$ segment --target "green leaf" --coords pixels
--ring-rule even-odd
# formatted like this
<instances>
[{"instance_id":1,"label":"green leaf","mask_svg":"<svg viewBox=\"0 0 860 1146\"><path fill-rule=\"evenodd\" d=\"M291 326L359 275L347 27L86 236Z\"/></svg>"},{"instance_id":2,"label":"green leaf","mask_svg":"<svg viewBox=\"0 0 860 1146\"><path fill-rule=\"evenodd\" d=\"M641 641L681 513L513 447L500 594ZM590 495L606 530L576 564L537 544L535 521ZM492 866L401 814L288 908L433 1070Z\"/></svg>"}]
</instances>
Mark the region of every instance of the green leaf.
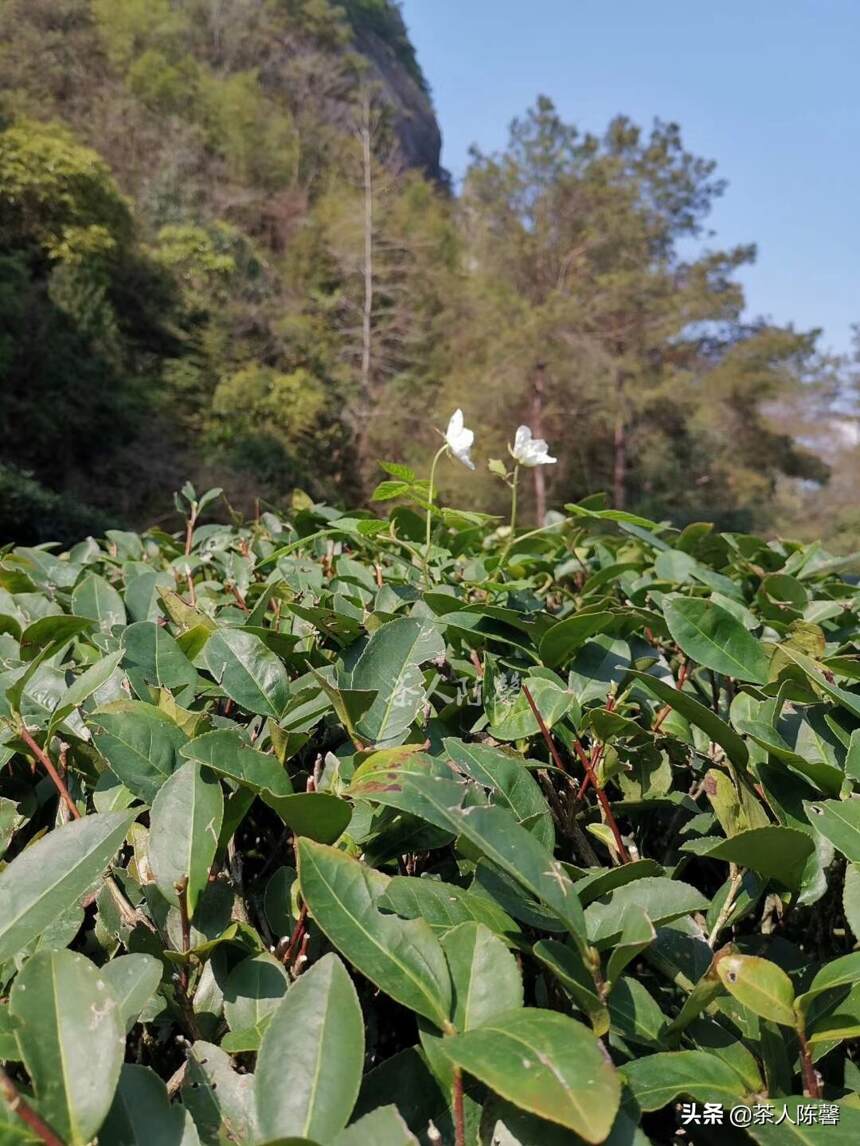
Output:
<instances>
[{"instance_id":1,"label":"green leaf","mask_svg":"<svg viewBox=\"0 0 860 1146\"><path fill-rule=\"evenodd\" d=\"M348 678L348 688L361 691L375 691L377 695L367 711L356 722L356 731L366 741L375 744L396 739L406 732L419 712L425 700L424 683L420 665L424 662L445 654L445 645L438 631L426 621L412 618L398 618L382 626L373 633Z\"/></svg>"},{"instance_id":2,"label":"green leaf","mask_svg":"<svg viewBox=\"0 0 860 1146\"><path fill-rule=\"evenodd\" d=\"M483 1106L479 1140L482 1146L569 1146L582 1146L582 1139L569 1130L520 1109L496 1096L490 1096ZM603 1146L651 1146L650 1141L621 1108L618 1113L609 1136Z\"/></svg>"},{"instance_id":3,"label":"green leaf","mask_svg":"<svg viewBox=\"0 0 860 1146\"><path fill-rule=\"evenodd\" d=\"M459 924L469 921L482 923L508 943L518 943L522 934L517 924L496 902L456 885L429 878L394 876L376 905L381 909L393 912L405 919L423 918L440 937Z\"/></svg>"},{"instance_id":4,"label":"green leaf","mask_svg":"<svg viewBox=\"0 0 860 1146\"><path fill-rule=\"evenodd\" d=\"M411 1132L394 1105L380 1107L359 1119L344 1130L334 1139L333 1146L389 1146L419 1146L419 1141Z\"/></svg>"},{"instance_id":5,"label":"green leaf","mask_svg":"<svg viewBox=\"0 0 860 1146\"><path fill-rule=\"evenodd\" d=\"M700 728L716 743L722 747L731 761L740 768L745 768L749 758L748 750L743 740L727 723L685 691L673 687L662 680L643 672L631 670L629 675L635 678L663 702L682 715L686 720Z\"/></svg>"},{"instance_id":6,"label":"green leaf","mask_svg":"<svg viewBox=\"0 0 860 1146\"><path fill-rule=\"evenodd\" d=\"M607 630L614 619L613 614L607 611L582 611L555 624L546 631L538 646L542 661L549 668L556 668L566 661L589 637Z\"/></svg>"},{"instance_id":7,"label":"green leaf","mask_svg":"<svg viewBox=\"0 0 860 1146\"><path fill-rule=\"evenodd\" d=\"M107 982L118 1004L120 1020L124 1031L130 1030L141 1012L160 984L162 975L162 963L151 955L140 953L132 953L114 958L105 963L101 970L102 976Z\"/></svg>"},{"instance_id":8,"label":"green leaf","mask_svg":"<svg viewBox=\"0 0 860 1146\"><path fill-rule=\"evenodd\" d=\"M810 1044L817 1047L821 1044L831 1044L837 1041L860 1038L860 984L856 984L848 994L829 1008L826 1013L817 1015L807 1026L807 1037Z\"/></svg>"},{"instance_id":9,"label":"green leaf","mask_svg":"<svg viewBox=\"0 0 860 1146\"><path fill-rule=\"evenodd\" d=\"M490 729L491 735L498 740L509 741L524 739L539 732L540 726L522 688L509 700L496 696L487 698L488 716L492 711ZM550 729L569 712L576 702L575 694L556 681L533 675L524 681L545 724Z\"/></svg>"},{"instance_id":10,"label":"green leaf","mask_svg":"<svg viewBox=\"0 0 860 1146\"><path fill-rule=\"evenodd\" d=\"M621 934L608 959L606 974L607 981L612 985L617 981L628 964L653 942L656 936L654 926L642 905L637 902L631 902L624 910L621 920Z\"/></svg>"},{"instance_id":11,"label":"green leaf","mask_svg":"<svg viewBox=\"0 0 860 1146\"><path fill-rule=\"evenodd\" d=\"M151 621L140 621L128 626L123 633L124 665L132 682L140 681L156 687L175 690L194 685L197 681L197 672L175 639L161 626Z\"/></svg>"},{"instance_id":12,"label":"green leaf","mask_svg":"<svg viewBox=\"0 0 860 1146\"><path fill-rule=\"evenodd\" d=\"M71 712L105 684L117 669L122 656L122 652L115 652L99 659L76 678L60 698L56 708L52 714L49 732L66 718Z\"/></svg>"},{"instance_id":13,"label":"green leaf","mask_svg":"<svg viewBox=\"0 0 860 1146\"><path fill-rule=\"evenodd\" d=\"M458 1031L473 1029L505 1012L523 1005L523 990L522 977L516 960L502 941L483 925L476 922L464 922L446 933L441 940L451 975L454 996L453 1023Z\"/></svg>"},{"instance_id":14,"label":"green leaf","mask_svg":"<svg viewBox=\"0 0 860 1146\"><path fill-rule=\"evenodd\" d=\"M860 981L860 952L853 952L832 960L826 964L817 972L804 995L799 998L803 1000L808 1000L824 991L836 988L851 986Z\"/></svg>"},{"instance_id":15,"label":"green leaf","mask_svg":"<svg viewBox=\"0 0 860 1146\"><path fill-rule=\"evenodd\" d=\"M176 768L178 750L187 740L186 734L167 716L152 705L129 701L92 713L87 722L93 734L93 743L108 763L112 772L137 797L151 805L162 785Z\"/></svg>"},{"instance_id":16,"label":"green leaf","mask_svg":"<svg viewBox=\"0 0 860 1146\"><path fill-rule=\"evenodd\" d=\"M487 1085L495 1092L523 1109L573 1130L590 1143L602 1143L610 1131L619 1105L621 1088L619 1077L594 1034L581 1024L559 1013L527 1007L498 1017L481 1027L444 1040L440 1047L449 1060Z\"/></svg>"},{"instance_id":17,"label":"green leaf","mask_svg":"<svg viewBox=\"0 0 860 1146\"><path fill-rule=\"evenodd\" d=\"M684 843L681 850L686 851L746 867L768 878L774 878L787 887L796 888L800 886L807 861L814 850L814 842L809 834L798 829L774 825L740 832L725 841L706 837Z\"/></svg>"},{"instance_id":18,"label":"green leaf","mask_svg":"<svg viewBox=\"0 0 860 1146\"><path fill-rule=\"evenodd\" d=\"M271 798L272 806L277 807L277 797L293 795L293 788L288 773L275 757L251 747L238 731L231 729L220 729L199 736L184 744L180 752L181 756L244 785L256 794Z\"/></svg>"},{"instance_id":19,"label":"green leaf","mask_svg":"<svg viewBox=\"0 0 860 1146\"><path fill-rule=\"evenodd\" d=\"M544 939L535 944L532 952L556 977L581 1011L586 1015L596 1034L603 1037L609 1030L609 1016L604 1000L597 987L592 973L578 950L571 946L552 939Z\"/></svg>"},{"instance_id":20,"label":"green leaf","mask_svg":"<svg viewBox=\"0 0 860 1146\"><path fill-rule=\"evenodd\" d=\"M134 815L128 811L87 816L55 829L19 854L0 874L0 965L13 956L47 928L57 917L81 900L96 885L124 840Z\"/></svg>"},{"instance_id":21,"label":"green leaf","mask_svg":"<svg viewBox=\"0 0 860 1146\"><path fill-rule=\"evenodd\" d=\"M384 480L376 486L371 495L371 501L376 502L380 502L395 499L401 497L408 496L412 487L410 483L406 481L394 480Z\"/></svg>"},{"instance_id":22,"label":"green leaf","mask_svg":"<svg viewBox=\"0 0 860 1146\"><path fill-rule=\"evenodd\" d=\"M96 626L94 621L88 618L69 615L52 615L38 618L25 628L20 639L21 659L31 661L39 651L49 645L65 643L80 634L91 631Z\"/></svg>"},{"instance_id":23,"label":"green leaf","mask_svg":"<svg viewBox=\"0 0 860 1146\"><path fill-rule=\"evenodd\" d=\"M846 921L856 940L860 939L860 864L849 863L846 867L842 901Z\"/></svg>"},{"instance_id":24,"label":"green leaf","mask_svg":"<svg viewBox=\"0 0 860 1146\"><path fill-rule=\"evenodd\" d=\"M771 961L756 956L728 954L716 960L716 970L723 985L730 994L760 1017L791 1027L795 1025L794 1001L795 993L791 981L783 970Z\"/></svg>"},{"instance_id":25,"label":"green leaf","mask_svg":"<svg viewBox=\"0 0 860 1146\"><path fill-rule=\"evenodd\" d=\"M590 905L584 913L590 941L599 947L606 947L618 943L624 931L626 915L629 907L635 905L641 908L655 926L660 926L682 916L707 909L709 900L691 885L665 877L646 877L622 886Z\"/></svg>"},{"instance_id":26,"label":"green leaf","mask_svg":"<svg viewBox=\"0 0 860 1146\"><path fill-rule=\"evenodd\" d=\"M768 680L770 659L763 645L729 612L720 606L701 598L667 594L662 601L662 609L672 637L684 652L697 663L714 671L742 681L763 684Z\"/></svg>"},{"instance_id":27,"label":"green leaf","mask_svg":"<svg viewBox=\"0 0 860 1146\"><path fill-rule=\"evenodd\" d=\"M224 1017L231 1031L239 1031L258 1026L274 1012L289 986L289 979L283 965L267 952L260 952L241 961L231 971L224 984Z\"/></svg>"},{"instance_id":28,"label":"green leaf","mask_svg":"<svg viewBox=\"0 0 860 1146\"><path fill-rule=\"evenodd\" d=\"M333 848L300 838L297 843L298 873L301 892L313 918L337 949L360 971L392 998L443 1028L449 1022L452 1005L452 985L443 949L428 925L421 919L404 920L379 913L378 902L389 884L387 877Z\"/></svg>"},{"instance_id":29,"label":"green leaf","mask_svg":"<svg viewBox=\"0 0 860 1146\"><path fill-rule=\"evenodd\" d=\"M182 1088L182 1104L190 1111L202 1141L207 1144L233 1143L239 1146L250 1146L260 1140L257 1117L254 1074L237 1072L229 1055L221 1047L198 1039L188 1051L187 1069Z\"/></svg>"},{"instance_id":30,"label":"green leaf","mask_svg":"<svg viewBox=\"0 0 860 1146\"><path fill-rule=\"evenodd\" d=\"M10 996L10 1012L16 1023L16 1037L43 1116L71 1146L84 1146L96 1135L110 1108L123 1061L125 1031L116 999L96 966L80 954L64 950L34 954L15 979Z\"/></svg>"},{"instance_id":31,"label":"green leaf","mask_svg":"<svg viewBox=\"0 0 860 1146\"><path fill-rule=\"evenodd\" d=\"M290 695L289 679L284 665L276 655L270 651L258 636L235 629L220 628L209 637L202 655L207 669L229 698L249 712L271 717L277 720L286 708Z\"/></svg>"},{"instance_id":32,"label":"green leaf","mask_svg":"<svg viewBox=\"0 0 860 1146\"><path fill-rule=\"evenodd\" d=\"M151 1068L133 1064L124 1064L122 1069L114 1100L99 1137L99 1146L194 1146L199 1146L199 1138L191 1115L182 1105L170 1103L165 1084Z\"/></svg>"},{"instance_id":33,"label":"green leaf","mask_svg":"<svg viewBox=\"0 0 860 1146\"><path fill-rule=\"evenodd\" d=\"M78 584L73 591L71 599L72 612L80 616L96 621L103 632L110 633L114 626L126 624L126 612L122 599L116 589L102 577L94 573L88 573Z\"/></svg>"},{"instance_id":34,"label":"green leaf","mask_svg":"<svg viewBox=\"0 0 860 1146\"><path fill-rule=\"evenodd\" d=\"M531 833L522 827L510 812L499 806L474 805L464 806L464 793L462 785L443 776L396 769L382 769L377 773L369 772L357 777L352 788L353 793L412 814L456 836L461 836L547 906L581 942L584 938L585 927L582 909L571 882L562 865L551 857Z\"/></svg>"},{"instance_id":35,"label":"green leaf","mask_svg":"<svg viewBox=\"0 0 860 1146\"><path fill-rule=\"evenodd\" d=\"M832 843L851 863L860 862L860 798L846 800L829 800L809 804L810 818L817 831Z\"/></svg>"},{"instance_id":36,"label":"green leaf","mask_svg":"<svg viewBox=\"0 0 860 1146\"><path fill-rule=\"evenodd\" d=\"M665 1052L649 1055L625 1064L622 1070L632 1098L641 1111L659 1110L683 1095L700 1103L715 1102L731 1108L745 1099L745 1089L741 1077L722 1059L706 1051L686 1050L677 1052Z\"/></svg>"},{"instance_id":37,"label":"green leaf","mask_svg":"<svg viewBox=\"0 0 860 1146\"><path fill-rule=\"evenodd\" d=\"M529 770L523 757L509 749L469 743L447 737L443 742L447 754L459 769L478 783L490 789L493 802L509 809L517 819L552 852L555 845L555 833L551 813L538 784Z\"/></svg>"},{"instance_id":38,"label":"green leaf","mask_svg":"<svg viewBox=\"0 0 860 1146\"><path fill-rule=\"evenodd\" d=\"M345 1127L358 1095L364 1058L364 1025L357 994L347 971L335 954L328 954L294 983L273 1014L259 1050L255 1080L255 1095L261 1135L272 1139L293 1135L327 1142ZM284 1085L285 1065L289 1071L289 1085Z\"/></svg>"},{"instance_id":39,"label":"green leaf","mask_svg":"<svg viewBox=\"0 0 860 1146\"><path fill-rule=\"evenodd\" d=\"M177 885L186 884L185 892L188 914L192 917L198 900L208 881L209 871L215 856L224 807L220 783L194 761L188 761L177 769L161 787L153 802L150 819L149 861L159 889L167 901L175 905L179 903Z\"/></svg>"}]
</instances>

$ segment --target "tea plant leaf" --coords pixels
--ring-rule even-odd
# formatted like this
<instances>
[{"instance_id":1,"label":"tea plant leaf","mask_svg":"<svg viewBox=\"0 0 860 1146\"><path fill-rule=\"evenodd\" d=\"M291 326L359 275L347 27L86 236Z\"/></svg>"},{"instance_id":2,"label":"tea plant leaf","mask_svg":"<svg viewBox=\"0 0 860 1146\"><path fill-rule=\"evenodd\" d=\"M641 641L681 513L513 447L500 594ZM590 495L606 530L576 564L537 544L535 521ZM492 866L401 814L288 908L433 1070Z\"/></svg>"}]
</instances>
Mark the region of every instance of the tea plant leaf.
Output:
<instances>
[{"instance_id":1,"label":"tea plant leaf","mask_svg":"<svg viewBox=\"0 0 860 1146\"><path fill-rule=\"evenodd\" d=\"M221 628L209 637L202 654L207 669L226 694L237 704L248 711L277 719L285 711L290 695L289 679L283 664L277 656L269 650L258 636L240 630Z\"/></svg>"},{"instance_id":2,"label":"tea plant leaf","mask_svg":"<svg viewBox=\"0 0 860 1146\"><path fill-rule=\"evenodd\" d=\"M333 1141L333 1146L367 1146L371 1143L375 1146L419 1146L419 1141L410 1130L394 1106L383 1106L362 1117L341 1132Z\"/></svg>"},{"instance_id":3,"label":"tea plant leaf","mask_svg":"<svg viewBox=\"0 0 860 1146\"><path fill-rule=\"evenodd\" d=\"M860 798L847 800L828 800L810 804L815 828L833 844L851 863L860 862Z\"/></svg>"},{"instance_id":4,"label":"tea plant leaf","mask_svg":"<svg viewBox=\"0 0 860 1146\"><path fill-rule=\"evenodd\" d=\"M329 1141L345 1127L359 1092L364 1055L364 1025L357 995L348 973L336 955L328 953L296 981L275 1010L260 1046L254 1085L260 1134L270 1139L293 1136ZM289 1064L289 1085L284 1086L284 1067Z\"/></svg>"},{"instance_id":5,"label":"tea plant leaf","mask_svg":"<svg viewBox=\"0 0 860 1146\"><path fill-rule=\"evenodd\" d=\"M723 986L740 1002L761 1017L783 1025L795 1026L794 1004L795 994L791 981L783 970L774 963L756 956L730 954L716 960L716 969Z\"/></svg>"},{"instance_id":6,"label":"tea plant leaf","mask_svg":"<svg viewBox=\"0 0 860 1146\"><path fill-rule=\"evenodd\" d=\"M684 850L733 863L750 869L764 876L778 879L780 883L790 887L798 887L802 880L806 863L814 849L814 842L808 833L793 828L773 825L740 832L726 840L703 838L683 845Z\"/></svg>"},{"instance_id":7,"label":"tea plant leaf","mask_svg":"<svg viewBox=\"0 0 860 1146\"><path fill-rule=\"evenodd\" d=\"M200 1146L200 1140L191 1115L182 1105L170 1103L164 1083L150 1067L133 1064L124 1064L112 1105L99 1137L99 1146L163 1146Z\"/></svg>"},{"instance_id":8,"label":"tea plant leaf","mask_svg":"<svg viewBox=\"0 0 860 1146\"><path fill-rule=\"evenodd\" d=\"M452 1022L459 1032L477 1027L503 1013L523 1005L522 977L516 960L501 940L487 928L476 922L464 922L446 933L441 940L451 975L454 999Z\"/></svg>"},{"instance_id":9,"label":"tea plant leaf","mask_svg":"<svg viewBox=\"0 0 860 1146\"><path fill-rule=\"evenodd\" d=\"M132 953L109 960L101 969L101 973L116 999L121 1023L127 1032L136 1021L140 1013L159 986L162 975L162 965L158 959L145 953Z\"/></svg>"},{"instance_id":10,"label":"tea plant leaf","mask_svg":"<svg viewBox=\"0 0 860 1146\"><path fill-rule=\"evenodd\" d=\"M632 1098L641 1111L658 1110L682 1096L701 1103L714 1102L731 1107L742 1102L745 1096L743 1080L730 1066L717 1056L706 1051L686 1050L675 1052L661 1052L643 1057L626 1064L621 1068Z\"/></svg>"},{"instance_id":11,"label":"tea plant leaf","mask_svg":"<svg viewBox=\"0 0 860 1146\"><path fill-rule=\"evenodd\" d=\"M480 923L509 943L518 943L521 934L519 926L495 901L462 888L439 880L410 877L394 876L378 902L379 909L389 910L406 919L423 918L440 937L459 924L471 921Z\"/></svg>"},{"instance_id":12,"label":"tea plant leaf","mask_svg":"<svg viewBox=\"0 0 860 1146\"><path fill-rule=\"evenodd\" d=\"M770 659L762 644L751 635L744 625L725 609L703 598L670 595L663 598L663 613L673 639L696 663L739 680L762 684L768 680Z\"/></svg>"},{"instance_id":13,"label":"tea plant leaf","mask_svg":"<svg viewBox=\"0 0 860 1146\"><path fill-rule=\"evenodd\" d=\"M14 955L45 930L59 915L78 902L96 885L125 839L134 814L126 812L113 812L84 817L56 829L20 853L0 874L0 965Z\"/></svg>"},{"instance_id":14,"label":"tea plant leaf","mask_svg":"<svg viewBox=\"0 0 860 1146\"><path fill-rule=\"evenodd\" d=\"M368 978L394 999L443 1028L449 1022L452 1004L452 985L443 949L428 925L421 919L404 920L380 913L378 903L389 882L386 877L335 849L301 838L297 844L298 874L302 894L314 919L336 948Z\"/></svg>"},{"instance_id":15,"label":"tea plant leaf","mask_svg":"<svg viewBox=\"0 0 860 1146\"><path fill-rule=\"evenodd\" d=\"M621 1085L617 1073L604 1054L596 1036L580 1023L556 1012L527 1008L499 1016L480 1027L444 1040L441 1045L444 1055L456 1065L478 1078L498 1094L526 1110L573 1130L590 1143L602 1143L612 1126L620 1101Z\"/></svg>"},{"instance_id":16,"label":"tea plant leaf","mask_svg":"<svg viewBox=\"0 0 860 1146\"><path fill-rule=\"evenodd\" d=\"M117 590L103 577L95 573L88 573L78 584L72 592L71 601L72 612L80 617L88 618L97 622L102 630L109 633L114 626L126 624L126 612L124 604Z\"/></svg>"},{"instance_id":17,"label":"tea plant leaf","mask_svg":"<svg viewBox=\"0 0 860 1146\"><path fill-rule=\"evenodd\" d=\"M399 769L377 774L367 773L357 778L352 790L356 794L410 813L467 840L485 856L538 898L580 939L584 939L585 925L581 907L570 880L561 865L550 857L534 836L520 825L512 814L502 807L477 804L464 806L465 793L461 785L442 776L412 773Z\"/></svg>"},{"instance_id":18,"label":"tea plant leaf","mask_svg":"<svg viewBox=\"0 0 860 1146\"><path fill-rule=\"evenodd\" d=\"M221 1047L198 1039L188 1051L188 1063L182 1087L182 1102L192 1116L203 1144L227 1141L244 1146L250 1146L260 1140L255 1091L255 1075L246 1073L238 1073L230 1056Z\"/></svg>"},{"instance_id":19,"label":"tea plant leaf","mask_svg":"<svg viewBox=\"0 0 860 1146\"><path fill-rule=\"evenodd\" d=\"M712 711L685 691L675 688L659 678L631 669L630 676L635 678L660 700L682 715L686 720L700 728L716 743L722 747L731 761L741 768L745 768L749 759L748 749L742 738L735 730Z\"/></svg>"},{"instance_id":20,"label":"tea plant leaf","mask_svg":"<svg viewBox=\"0 0 860 1146\"><path fill-rule=\"evenodd\" d=\"M394 740L409 728L425 699L423 677L420 668L422 663L445 654L445 645L438 631L429 624L413 618L398 618L384 625L373 633L349 676L349 687L360 692L377 692L369 708L356 720L356 730L363 739L374 744Z\"/></svg>"},{"instance_id":21,"label":"tea plant leaf","mask_svg":"<svg viewBox=\"0 0 860 1146\"><path fill-rule=\"evenodd\" d=\"M95 746L105 759L111 770L132 793L148 804L152 803L161 786L176 768L178 750L187 740L186 734L168 717L153 705L131 702L121 702L118 706L96 712L88 718Z\"/></svg>"},{"instance_id":22,"label":"tea plant leaf","mask_svg":"<svg viewBox=\"0 0 860 1146\"><path fill-rule=\"evenodd\" d=\"M116 998L96 966L80 954L64 950L36 952L15 979L10 996L10 1009L22 1058L31 1079L44 1118L73 1146L84 1146L94 1137L109 1111L124 1056L125 1030Z\"/></svg>"},{"instance_id":23,"label":"tea plant leaf","mask_svg":"<svg viewBox=\"0 0 860 1146\"><path fill-rule=\"evenodd\" d=\"M177 769L160 788L153 802L150 818L149 861L159 889L168 903L179 904L178 886L183 888L189 916L193 916L199 898L208 881L209 871L216 852L224 808L223 798L219 781L193 761L188 761Z\"/></svg>"}]
</instances>

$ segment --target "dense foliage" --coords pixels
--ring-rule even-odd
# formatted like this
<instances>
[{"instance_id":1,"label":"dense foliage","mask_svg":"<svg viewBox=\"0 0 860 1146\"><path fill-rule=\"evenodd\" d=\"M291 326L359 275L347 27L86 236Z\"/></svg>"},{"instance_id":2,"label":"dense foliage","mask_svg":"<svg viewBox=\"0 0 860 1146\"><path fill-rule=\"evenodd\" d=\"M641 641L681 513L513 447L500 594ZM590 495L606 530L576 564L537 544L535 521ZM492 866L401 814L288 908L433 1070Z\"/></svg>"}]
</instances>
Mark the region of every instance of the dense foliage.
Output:
<instances>
[{"instance_id":1,"label":"dense foliage","mask_svg":"<svg viewBox=\"0 0 860 1146\"><path fill-rule=\"evenodd\" d=\"M514 126L500 155L475 154L459 196L452 195L438 166L439 135L424 81L396 3L373 0L0 0L0 462L45 488L131 524L164 517L171 492L188 473L201 485L221 484L236 508L251 513L256 496L279 508L294 487L342 505L365 500L378 455L414 464L429 445L428 414L467 400L501 446L507 433L500 411L529 418L569 448L546 484L522 490L535 514L606 488L617 506L683 523L705 517L728 529L761 529L813 519L847 549L858 531L852 496L857 454L845 370L821 356L815 334L746 317L739 275L755 256L753 246L716 250L705 227L723 185L712 163L689 152L675 123L641 128L622 116L596 135L566 124L543 98ZM472 487L471 504L497 512L501 489L491 480ZM831 466L835 473L824 522L815 495ZM0 508L0 537L21 540L16 518ZM59 534L39 517L37 499L31 515L45 541ZM64 535L77 535L77 520L61 522ZM19 503L33 488L17 481Z\"/></svg>"},{"instance_id":2,"label":"dense foliage","mask_svg":"<svg viewBox=\"0 0 860 1146\"><path fill-rule=\"evenodd\" d=\"M860 593L823 549L690 524L683 532L587 500L541 530L517 534L478 514L439 507L429 486L404 467L390 464L376 498L399 500L387 519L298 500L290 515L206 525L217 496L186 487L176 503L187 519L179 533L112 531L68 549L9 547L0 561L0 1061L0 1142L325 1145L663 1143L674 1138L680 1102L748 1108L747 1130L691 1121L685 1141L782 1143L795 1122L798 1142L856 1143L860 1130L860 1076L853 1049L860 1022Z\"/></svg>"}]
</instances>

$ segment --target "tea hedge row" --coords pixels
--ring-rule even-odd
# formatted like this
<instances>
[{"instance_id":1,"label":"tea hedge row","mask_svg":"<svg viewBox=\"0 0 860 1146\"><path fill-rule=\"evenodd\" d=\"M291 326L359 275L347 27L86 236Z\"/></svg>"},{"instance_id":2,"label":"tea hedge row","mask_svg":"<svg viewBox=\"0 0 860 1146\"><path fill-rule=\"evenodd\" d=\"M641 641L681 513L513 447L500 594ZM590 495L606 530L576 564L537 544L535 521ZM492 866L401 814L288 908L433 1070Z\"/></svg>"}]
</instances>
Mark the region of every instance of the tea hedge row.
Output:
<instances>
[{"instance_id":1,"label":"tea hedge row","mask_svg":"<svg viewBox=\"0 0 860 1146\"><path fill-rule=\"evenodd\" d=\"M860 1023L860 592L843 573L852 564L809 546L716 532L704 523L680 531L587 502L519 537L478 515L430 507L431 543L426 542L427 487L395 466L377 497L412 497L384 518L303 504L287 520L268 513L251 523L200 524L211 498L185 489L185 531L113 532L58 554L52 547L7 549L0 560L0 1037L0 1142L243 1144L537 1144L669 1142L682 1121L687 1141L781 1142L855 1143L860 1133L856 1040Z\"/></svg>"}]
</instances>

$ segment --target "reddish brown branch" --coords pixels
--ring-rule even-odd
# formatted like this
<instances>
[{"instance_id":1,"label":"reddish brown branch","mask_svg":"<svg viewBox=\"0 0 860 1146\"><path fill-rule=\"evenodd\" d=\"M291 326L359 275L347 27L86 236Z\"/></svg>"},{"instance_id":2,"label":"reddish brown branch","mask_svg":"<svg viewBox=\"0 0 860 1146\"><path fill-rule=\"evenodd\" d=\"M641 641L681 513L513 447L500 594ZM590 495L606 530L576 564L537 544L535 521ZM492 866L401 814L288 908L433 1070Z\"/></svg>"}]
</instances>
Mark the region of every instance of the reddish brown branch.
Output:
<instances>
[{"instance_id":1,"label":"reddish brown branch","mask_svg":"<svg viewBox=\"0 0 860 1146\"><path fill-rule=\"evenodd\" d=\"M523 692L539 726L541 732L554 763L564 773L569 774L569 770L566 766L551 735L550 731L541 714L528 687L523 684ZM576 746L581 747L578 741Z\"/></svg>"},{"instance_id":2,"label":"reddish brown branch","mask_svg":"<svg viewBox=\"0 0 860 1146\"><path fill-rule=\"evenodd\" d=\"M233 581L228 586L234 598L241 609L246 613L251 612L237 585Z\"/></svg>"},{"instance_id":3,"label":"reddish brown branch","mask_svg":"<svg viewBox=\"0 0 860 1146\"><path fill-rule=\"evenodd\" d=\"M307 916L308 914L307 907L304 903L300 910L299 916L289 940L281 956L281 960L286 967L289 967L293 957L298 954L305 936Z\"/></svg>"},{"instance_id":4,"label":"reddish brown branch","mask_svg":"<svg viewBox=\"0 0 860 1146\"><path fill-rule=\"evenodd\" d=\"M602 810L605 821L612 834L619 857L624 864L632 861L624 843L607 794L598 782L593 763L577 737L574 741L575 750L586 774L586 782L593 786ZM567 771L550 732L527 686L523 685L523 691L541 730L553 759L563 771ZM580 797L585 787L584 782Z\"/></svg>"},{"instance_id":5,"label":"reddish brown branch","mask_svg":"<svg viewBox=\"0 0 860 1146\"><path fill-rule=\"evenodd\" d=\"M48 755L38 744L26 728L22 725L20 731L21 738L47 771L60 796L65 803L72 817L80 820L81 815L74 802L63 779Z\"/></svg>"},{"instance_id":6,"label":"reddish brown branch","mask_svg":"<svg viewBox=\"0 0 860 1146\"><path fill-rule=\"evenodd\" d=\"M461 1068L455 1067L453 1073L453 1082L452 1089L455 1136L455 1146L466 1146L465 1127L464 1101L463 1082Z\"/></svg>"},{"instance_id":7,"label":"reddish brown branch","mask_svg":"<svg viewBox=\"0 0 860 1146\"><path fill-rule=\"evenodd\" d=\"M655 733L659 731L672 709L672 705L665 705L659 712L652 729ZM678 690L682 689L688 674L688 663L684 661L679 670L677 685Z\"/></svg>"},{"instance_id":8,"label":"reddish brown branch","mask_svg":"<svg viewBox=\"0 0 860 1146\"><path fill-rule=\"evenodd\" d=\"M797 1033L800 1049L800 1057L804 1090L806 1096L817 1099L822 1098L819 1079L812 1060L809 1046L803 1029L798 1025Z\"/></svg>"},{"instance_id":9,"label":"reddish brown branch","mask_svg":"<svg viewBox=\"0 0 860 1146\"><path fill-rule=\"evenodd\" d=\"M57 1134L40 1116L29 1104L20 1093L15 1085L2 1068L0 1068L0 1090L10 1109L48 1146L64 1146L63 1140Z\"/></svg>"}]
</instances>

